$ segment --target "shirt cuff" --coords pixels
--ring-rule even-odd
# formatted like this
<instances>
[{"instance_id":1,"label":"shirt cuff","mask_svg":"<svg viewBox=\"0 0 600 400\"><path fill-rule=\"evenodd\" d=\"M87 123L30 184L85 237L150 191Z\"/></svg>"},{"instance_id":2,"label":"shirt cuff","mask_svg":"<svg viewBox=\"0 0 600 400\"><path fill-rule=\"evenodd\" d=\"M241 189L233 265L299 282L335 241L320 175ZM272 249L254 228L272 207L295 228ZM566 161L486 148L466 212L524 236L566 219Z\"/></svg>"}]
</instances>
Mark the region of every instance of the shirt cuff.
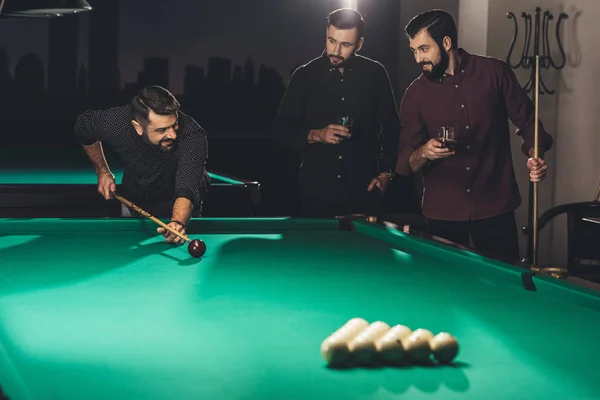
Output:
<instances>
[{"instance_id":1,"label":"shirt cuff","mask_svg":"<svg viewBox=\"0 0 600 400\"><path fill-rule=\"evenodd\" d=\"M91 139L86 138L81 136L77 136L76 135L75 140L78 144L88 146L93 144L97 142L96 141Z\"/></svg>"},{"instance_id":2,"label":"shirt cuff","mask_svg":"<svg viewBox=\"0 0 600 400\"><path fill-rule=\"evenodd\" d=\"M397 161L395 171L398 175L409 176L411 175L410 167L409 162L410 156L414 150L410 147L405 147L399 152Z\"/></svg>"},{"instance_id":3,"label":"shirt cuff","mask_svg":"<svg viewBox=\"0 0 600 400\"><path fill-rule=\"evenodd\" d=\"M553 146L553 141L552 137L548 134L540 130L539 134L538 143L538 150L541 151L546 152ZM526 139L525 137L521 147L522 152L525 156L529 157L529 153L530 149L533 149L534 145L534 139L533 135L529 135Z\"/></svg>"},{"instance_id":4,"label":"shirt cuff","mask_svg":"<svg viewBox=\"0 0 600 400\"><path fill-rule=\"evenodd\" d=\"M195 201L195 197L192 190L191 190L187 188L182 188L177 190L175 194L175 198L187 198L194 206L198 206L197 205Z\"/></svg>"}]
</instances>

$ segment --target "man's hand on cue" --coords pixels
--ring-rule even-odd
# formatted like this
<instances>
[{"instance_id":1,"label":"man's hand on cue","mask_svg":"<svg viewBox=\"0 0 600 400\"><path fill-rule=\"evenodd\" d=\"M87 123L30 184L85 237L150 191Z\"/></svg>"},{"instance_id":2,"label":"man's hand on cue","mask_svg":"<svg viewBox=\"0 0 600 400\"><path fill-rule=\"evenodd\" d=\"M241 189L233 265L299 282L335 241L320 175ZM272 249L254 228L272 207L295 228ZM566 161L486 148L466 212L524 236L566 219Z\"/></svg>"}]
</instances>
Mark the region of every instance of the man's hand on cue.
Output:
<instances>
[{"instance_id":1,"label":"man's hand on cue","mask_svg":"<svg viewBox=\"0 0 600 400\"><path fill-rule=\"evenodd\" d=\"M534 157L534 149L532 148L529 152L529 157L530 157L527 161L527 167L529 171L530 181L535 183L540 182L545 178L547 171L548 167L543 159L544 155L544 149L538 149L538 157L536 160Z\"/></svg>"},{"instance_id":2,"label":"man's hand on cue","mask_svg":"<svg viewBox=\"0 0 600 400\"><path fill-rule=\"evenodd\" d=\"M167 243L179 244L184 243L184 240L178 236L162 227L158 227L157 230L158 233L164 236ZM171 221L167 225L183 235L186 235L185 227L177 222Z\"/></svg>"}]
</instances>

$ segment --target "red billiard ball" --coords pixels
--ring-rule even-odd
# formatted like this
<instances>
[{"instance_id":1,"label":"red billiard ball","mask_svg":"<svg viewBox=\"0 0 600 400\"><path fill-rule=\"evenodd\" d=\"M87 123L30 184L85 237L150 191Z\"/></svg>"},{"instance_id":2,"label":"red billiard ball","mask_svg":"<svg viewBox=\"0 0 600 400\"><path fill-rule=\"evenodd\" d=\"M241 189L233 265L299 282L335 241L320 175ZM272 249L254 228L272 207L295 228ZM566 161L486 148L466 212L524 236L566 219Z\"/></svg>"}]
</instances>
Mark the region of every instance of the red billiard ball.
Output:
<instances>
[{"instance_id":1,"label":"red billiard ball","mask_svg":"<svg viewBox=\"0 0 600 400\"><path fill-rule=\"evenodd\" d=\"M205 254L206 249L206 245L205 244L202 240L196 239L195 240L191 240L188 245L188 250L189 254L196 258L200 257Z\"/></svg>"}]
</instances>

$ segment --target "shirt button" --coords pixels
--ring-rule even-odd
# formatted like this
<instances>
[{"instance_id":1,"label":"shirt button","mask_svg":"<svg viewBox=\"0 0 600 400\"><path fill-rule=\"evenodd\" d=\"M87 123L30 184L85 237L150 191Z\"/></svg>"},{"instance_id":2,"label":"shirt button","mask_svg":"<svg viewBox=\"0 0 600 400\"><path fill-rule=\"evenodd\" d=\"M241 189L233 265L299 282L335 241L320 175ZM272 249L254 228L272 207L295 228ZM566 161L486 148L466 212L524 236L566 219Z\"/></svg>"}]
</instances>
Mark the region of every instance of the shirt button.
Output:
<instances>
[{"instance_id":1,"label":"shirt button","mask_svg":"<svg viewBox=\"0 0 600 400\"><path fill-rule=\"evenodd\" d=\"M342 159L343 157L341 155L337 158Z\"/></svg>"},{"instance_id":2,"label":"shirt button","mask_svg":"<svg viewBox=\"0 0 600 400\"><path fill-rule=\"evenodd\" d=\"M461 104L461 108L464 108L466 106L463 104Z\"/></svg>"},{"instance_id":3,"label":"shirt button","mask_svg":"<svg viewBox=\"0 0 600 400\"><path fill-rule=\"evenodd\" d=\"M466 149L470 149L470 146L468 145L467 144Z\"/></svg>"},{"instance_id":4,"label":"shirt button","mask_svg":"<svg viewBox=\"0 0 600 400\"><path fill-rule=\"evenodd\" d=\"M470 192L470 189L465 190L468 192Z\"/></svg>"},{"instance_id":5,"label":"shirt button","mask_svg":"<svg viewBox=\"0 0 600 400\"><path fill-rule=\"evenodd\" d=\"M469 129L471 127L468 125L466 125L466 129Z\"/></svg>"},{"instance_id":6,"label":"shirt button","mask_svg":"<svg viewBox=\"0 0 600 400\"><path fill-rule=\"evenodd\" d=\"M339 80L342 82L343 82L343 79Z\"/></svg>"},{"instance_id":7,"label":"shirt button","mask_svg":"<svg viewBox=\"0 0 600 400\"><path fill-rule=\"evenodd\" d=\"M341 177L341 175L337 175L337 178L340 179Z\"/></svg>"},{"instance_id":8,"label":"shirt button","mask_svg":"<svg viewBox=\"0 0 600 400\"><path fill-rule=\"evenodd\" d=\"M460 86L457 84L454 86L457 88Z\"/></svg>"},{"instance_id":9,"label":"shirt button","mask_svg":"<svg viewBox=\"0 0 600 400\"><path fill-rule=\"evenodd\" d=\"M345 98L343 97L342 96L341 101L345 101Z\"/></svg>"},{"instance_id":10,"label":"shirt button","mask_svg":"<svg viewBox=\"0 0 600 400\"><path fill-rule=\"evenodd\" d=\"M470 171L470 167L469 166L465 168L467 169L465 170Z\"/></svg>"}]
</instances>

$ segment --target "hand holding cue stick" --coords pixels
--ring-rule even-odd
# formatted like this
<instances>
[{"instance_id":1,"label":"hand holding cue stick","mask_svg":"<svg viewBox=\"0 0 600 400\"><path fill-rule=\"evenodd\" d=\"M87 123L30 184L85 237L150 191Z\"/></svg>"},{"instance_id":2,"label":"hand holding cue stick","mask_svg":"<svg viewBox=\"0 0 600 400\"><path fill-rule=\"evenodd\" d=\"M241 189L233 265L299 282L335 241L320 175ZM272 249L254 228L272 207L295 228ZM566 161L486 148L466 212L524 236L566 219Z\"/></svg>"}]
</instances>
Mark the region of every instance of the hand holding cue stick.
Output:
<instances>
[{"instance_id":1,"label":"hand holding cue stick","mask_svg":"<svg viewBox=\"0 0 600 400\"><path fill-rule=\"evenodd\" d=\"M537 162L538 157L538 141L539 119L539 55L536 55L535 92L535 112L534 135L534 151L533 158ZM533 265L537 267L538 261L538 225L537 221L538 209L538 189L537 182L533 182Z\"/></svg>"},{"instance_id":2,"label":"hand holding cue stick","mask_svg":"<svg viewBox=\"0 0 600 400\"><path fill-rule=\"evenodd\" d=\"M142 215L150 219L165 229L181 238L182 239L187 242L192 241L188 237L182 234L166 224L155 217L130 201L121 196L115 192L112 192L111 195L118 200L127 206L135 210Z\"/></svg>"},{"instance_id":3,"label":"hand holding cue stick","mask_svg":"<svg viewBox=\"0 0 600 400\"><path fill-rule=\"evenodd\" d=\"M165 229L172 233L176 235L188 243L188 250L189 254L196 258L200 257L205 254L206 249L206 245L202 240L198 239L190 240L187 236L182 234L161 221L149 213L118 194L115 192L111 192L111 195L122 203L131 208L132 208L142 215L150 219Z\"/></svg>"}]
</instances>

